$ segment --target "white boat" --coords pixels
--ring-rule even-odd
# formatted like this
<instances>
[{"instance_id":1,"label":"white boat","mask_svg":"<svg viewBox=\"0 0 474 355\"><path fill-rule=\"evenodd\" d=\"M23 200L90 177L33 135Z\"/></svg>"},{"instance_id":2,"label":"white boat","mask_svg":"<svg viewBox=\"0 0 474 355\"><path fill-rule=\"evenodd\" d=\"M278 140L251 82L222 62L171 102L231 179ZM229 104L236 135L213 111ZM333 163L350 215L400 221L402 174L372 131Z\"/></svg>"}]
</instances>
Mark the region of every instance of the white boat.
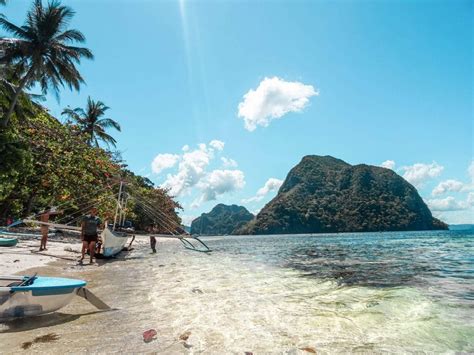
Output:
<instances>
[{"instance_id":1,"label":"white boat","mask_svg":"<svg viewBox=\"0 0 474 355\"><path fill-rule=\"evenodd\" d=\"M36 316L57 311L71 302L75 295L79 295L87 300L99 309L104 310L111 309L106 304L101 301L88 290L85 287L87 283L82 280L64 278L36 276L0 276L0 322L23 317Z\"/></svg>"},{"instance_id":2,"label":"white boat","mask_svg":"<svg viewBox=\"0 0 474 355\"><path fill-rule=\"evenodd\" d=\"M112 257L116 255L121 252L124 248L128 240L128 234L115 231L113 231L109 228L105 228L101 233L102 245L102 252L103 256L108 257Z\"/></svg>"}]
</instances>

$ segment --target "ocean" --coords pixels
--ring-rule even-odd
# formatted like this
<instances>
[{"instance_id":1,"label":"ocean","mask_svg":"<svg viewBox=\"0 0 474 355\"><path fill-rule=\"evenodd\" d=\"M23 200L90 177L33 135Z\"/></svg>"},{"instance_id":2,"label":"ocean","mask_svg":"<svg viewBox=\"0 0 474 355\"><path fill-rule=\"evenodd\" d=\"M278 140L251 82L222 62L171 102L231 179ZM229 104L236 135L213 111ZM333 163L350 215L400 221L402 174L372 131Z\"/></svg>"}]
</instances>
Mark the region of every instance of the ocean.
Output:
<instances>
[{"instance_id":1,"label":"ocean","mask_svg":"<svg viewBox=\"0 0 474 355\"><path fill-rule=\"evenodd\" d=\"M184 249L176 239L158 243L158 254L151 254L145 240L141 240L134 251L121 258L96 266L80 267L71 262L53 266L46 272L89 280L89 288L116 309L102 314L79 298L58 313L14 322L0 327L0 352L8 353L20 349L22 342L51 333L58 337L53 343L33 345L30 350L56 353L89 351L100 352L134 352L236 354L299 353L358 353L448 353L474 352L474 233L470 231L356 233L350 234L206 237L202 239L214 250L211 254L198 253ZM150 328L157 331L156 340L145 344L141 334Z\"/></svg>"}]
</instances>

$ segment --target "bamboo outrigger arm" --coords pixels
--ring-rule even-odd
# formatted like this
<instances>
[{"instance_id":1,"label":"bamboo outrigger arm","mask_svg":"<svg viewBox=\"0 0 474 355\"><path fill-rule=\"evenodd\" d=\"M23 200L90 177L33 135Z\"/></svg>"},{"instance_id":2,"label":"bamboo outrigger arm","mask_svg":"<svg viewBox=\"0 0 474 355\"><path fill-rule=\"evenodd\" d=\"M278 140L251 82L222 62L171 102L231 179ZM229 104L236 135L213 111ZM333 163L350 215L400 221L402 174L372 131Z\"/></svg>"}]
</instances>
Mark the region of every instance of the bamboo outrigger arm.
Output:
<instances>
[{"instance_id":1,"label":"bamboo outrigger arm","mask_svg":"<svg viewBox=\"0 0 474 355\"><path fill-rule=\"evenodd\" d=\"M190 250L207 253L212 251L203 241L196 236L190 235L179 235L157 234L150 234L148 235L152 237L169 238L179 239L185 248ZM202 247L194 245L190 240L196 240Z\"/></svg>"},{"instance_id":2,"label":"bamboo outrigger arm","mask_svg":"<svg viewBox=\"0 0 474 355\"><path fill-rule=\"evenodd\" d=\"M74 231L81 231L81 227L77 227L64 224L59 224L55 223L45 222L29 219L23 219L22 222L27 223L32 223L45 226L53 227L53 228L69 230Z\"/></svg>"}]
</instances>

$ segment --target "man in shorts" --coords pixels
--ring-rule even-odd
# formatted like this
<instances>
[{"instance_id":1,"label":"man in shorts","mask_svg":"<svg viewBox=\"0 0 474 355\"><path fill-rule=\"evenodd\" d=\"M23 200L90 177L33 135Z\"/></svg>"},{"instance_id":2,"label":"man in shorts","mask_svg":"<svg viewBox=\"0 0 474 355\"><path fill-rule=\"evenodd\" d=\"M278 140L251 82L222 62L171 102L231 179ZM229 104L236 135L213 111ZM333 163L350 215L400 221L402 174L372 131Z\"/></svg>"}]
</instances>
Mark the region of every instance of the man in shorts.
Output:
<instances>
[{"instance_id":1,"label":"man in shorts","mask_svg":"<svg viewBox=\"0 0 474 355\"><path fill-rule=\"evenodd\" d=\"M81 229L81 238L83 242L82 251L82 256L80 262L84 260L86 250L89 249L90 257L90 262L92 265L96 247L96 243L98 240L98 230L101 224L101 220L97 215L97 210L95 207L90 210L90 214L84 217L82 222Z\"/></svg>"}]
</instances>

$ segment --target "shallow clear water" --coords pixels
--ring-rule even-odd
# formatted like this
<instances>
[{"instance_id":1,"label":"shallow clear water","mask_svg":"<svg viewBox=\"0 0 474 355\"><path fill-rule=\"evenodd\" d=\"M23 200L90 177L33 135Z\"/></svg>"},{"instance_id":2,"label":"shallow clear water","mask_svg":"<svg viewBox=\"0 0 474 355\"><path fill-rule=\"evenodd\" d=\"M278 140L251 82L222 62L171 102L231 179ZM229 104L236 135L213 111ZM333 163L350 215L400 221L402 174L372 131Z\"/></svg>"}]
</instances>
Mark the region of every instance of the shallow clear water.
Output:
<instances>
[{"instance_id":1,"label":"shallow clear water","mask_svg":"<svg viewBox=\"0 0 474 355\"><path fill-rule=\"evenodd\" d=\"M150 254L145 240L123 259L92 267L79 267L73 263L52 267L47 272L57 274L59 267L63 275L88 279L90 289L118 310L96 314L91 306L79 299L58 313L26 321L17 321L0 327L0 352L13 352L20 349L21 343L42 335L54 333L60 338L50 344L34 344L28 351L81 352L86 348L99 352L228 353L304 353L300 349L310 347L321 353L360 352L437 352L474 351L474 233L449 232L383 233L301 236L212 237L204 240L214 250L212 254L196 253L183 249L177 241L160 243L157 255ZM147 344L142 341L142 332L151 328L158 330L157 340ZM191 333L187 341L179 340L179 336L187 331Z\"/></svg>"}]
</instances>

